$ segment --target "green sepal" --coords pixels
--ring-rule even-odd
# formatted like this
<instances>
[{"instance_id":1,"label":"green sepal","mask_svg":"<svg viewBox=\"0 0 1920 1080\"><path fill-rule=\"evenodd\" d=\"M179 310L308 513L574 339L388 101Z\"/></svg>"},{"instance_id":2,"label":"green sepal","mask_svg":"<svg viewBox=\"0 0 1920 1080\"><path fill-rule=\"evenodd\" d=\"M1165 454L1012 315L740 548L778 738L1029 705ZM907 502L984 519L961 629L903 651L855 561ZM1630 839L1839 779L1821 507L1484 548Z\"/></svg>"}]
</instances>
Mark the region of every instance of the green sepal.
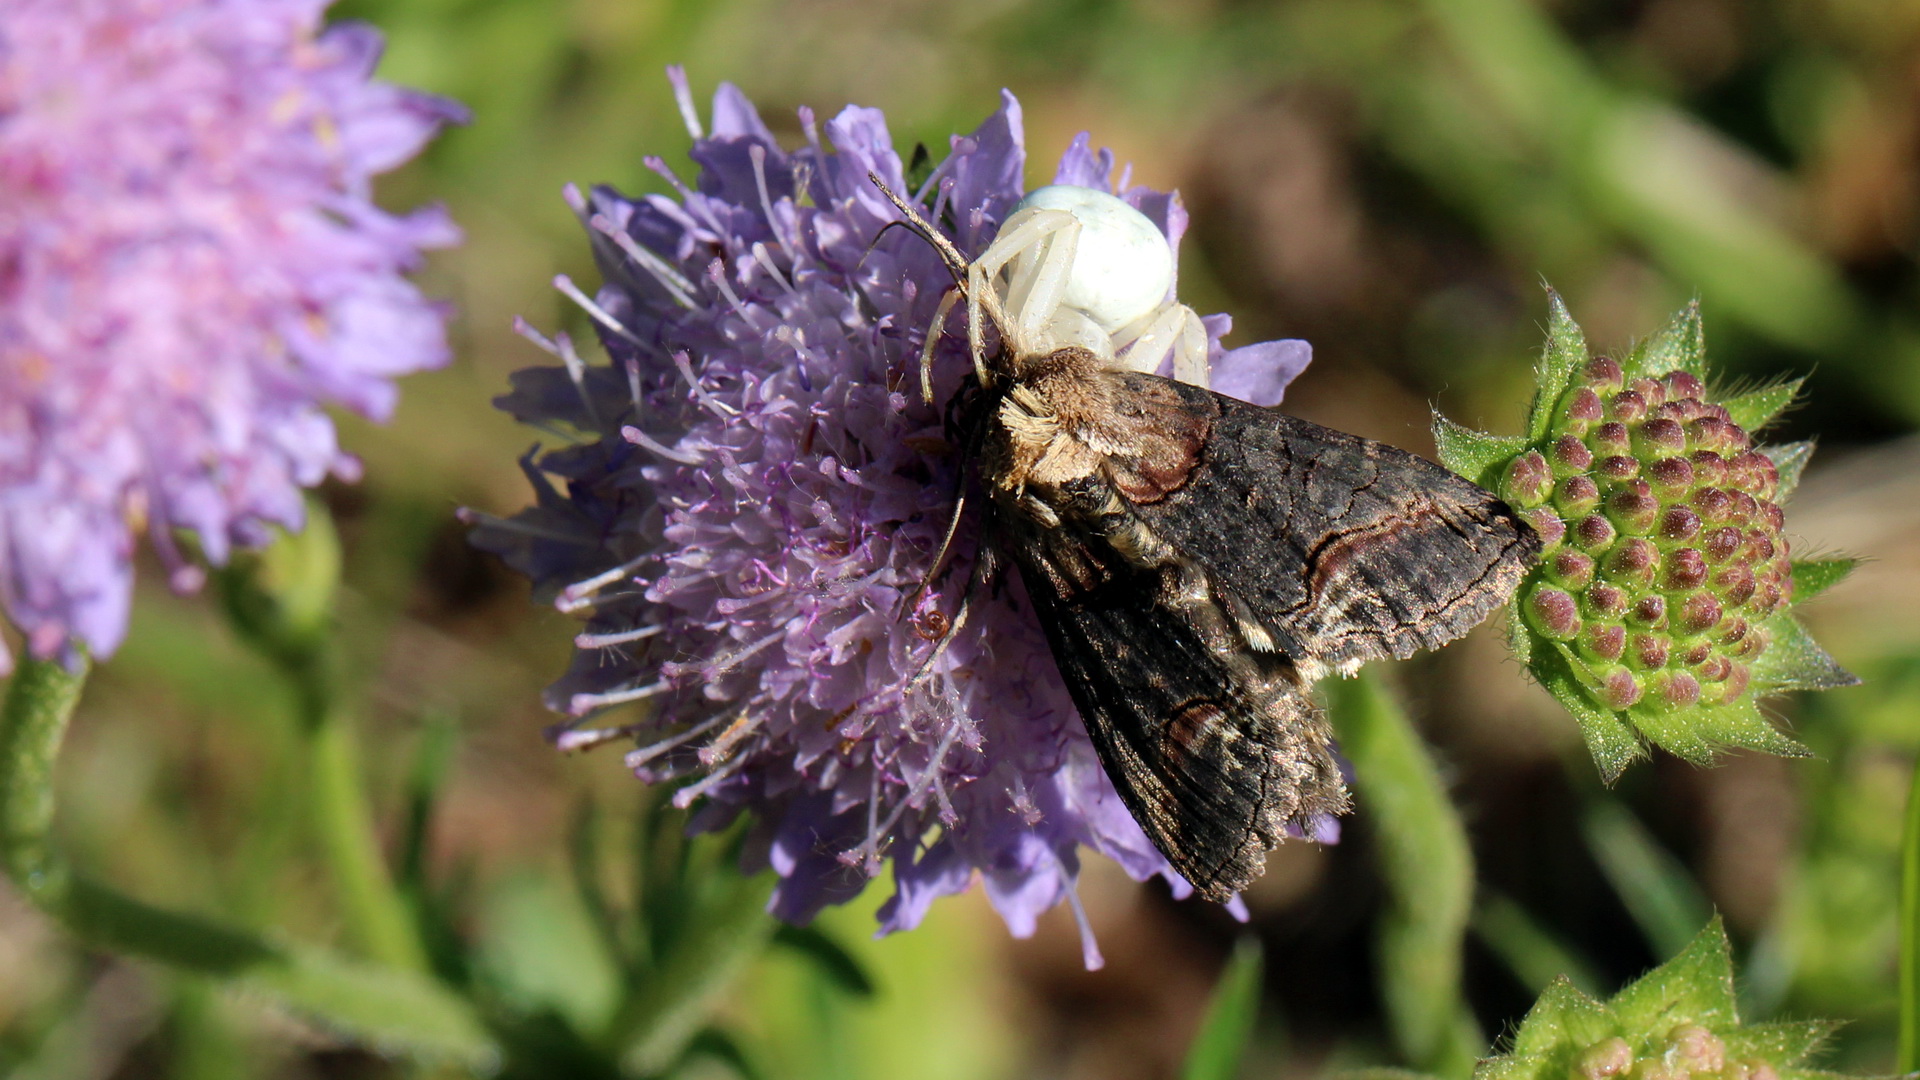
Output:
<instances>
[{"instance_id":1,"label":"green sepal","mask_svg":"<svg viewBox=\"0 0 1920 1080\"><path fill-rule=\"evenodd\" d=\"M1536 394L1530 411L1527 444L1540 443L1547 436L1558 402L1589 359L1588 349L1583 333L1557 292L1548 288L1550 310L1547 341L1536 374Z\"/></svg>"},{"instance_id":2,"label":"green sepal","mask_svg":"<svg viewBox=\"0 0 1920 1080\"><path fill-rule=\"evenodd\" d=\"M1789 613L1781 613L1763 623L1773 640L1753 667L1753 683L1766 690L1821 690L1858 685L1860 679L1840 666L1812 637L1803 624Z\"/></svg>"},{"instance_id":3,"label":"green sepal","mask_svg":"<svg viewBox=\"0 0 1920 1080\"><path fill-rule=\"evenodd\" d=\"M1778 484L1773 501L1776 505L1784 505L1797 488L1805 468L1815 449L1815 444L1811 439L1797 442L1759 447L1759 452L1773 462L1779 474Z\"/></svg>"},{"instance_id":4,"label":"green sepal","mask_svg":"<svg viewBox=\"0 0 1920 1080\"><path fill-rule=\"evenodd\" d=\"M1804 379L1793 379L1744 393L1722 401L1733 422L1751 433L1756 433L1775 420L1797 397Z\"/></svg>"},{"instance_id":5,"label":"green sepal","mask_svg":"<svg viewBox=\"0 0 1920 1080\"><path fill-rule=\"evenodd\" d=\"M1767 720L1754 696L1750 694L1735 703L1702 710L1702 729L1717 748L1736 747L1756 750L1782 757L1802 758L1814 756L1812 750L1781 732Z\"/></svg>"},{"instance_id":6,"label":"green sepal","mask_svg":"<svg viewBox=\"0 0 1920 1080\"><path fill-rule=\"evenodd\" d=\"M1619 1025L1606 1005L1581 991L1563 976L1549 986L1525 1016L1513 1039L1512 1053L1517 1056L1541 1057L1551 1054L1556 1048L1590 1044L1619 1034Z\"/></svg>"},{"instance_id":7,"label":"green sepal","mask_svg":"<svg viewBox=\"0 0 1920 1080\"><path fill-rule=\"evenodd\" d=\"M1674 316L1669 325L1639 344L1622 367L1626 378L1645 377L1657 378L1673 371L1685 371L1703 379L1706 375L1704 331L1697 297Z\"/></svg>"},{"instance_id":8,"label":"green sepal","mask_svg":"<svg viewBox=\"0 0 1920 1080\"><path fill-rule=\"evenodd\" d=\"M1508 462L1529 448L1528 440L1518 436L1497 436L1475 430L1459 424L1436 412L1433 416L1433 432L1441 463L1456 474L1491 490L1498 490L1502 471Z\"/></svg>"},{"instance_id":9,"label":"green sepal","mask_svg":"<svg viewBox=\"0 0 1920 1080\"><path fill-rule=\"evenodd\" d=\"M1694 1023L1722 1033L1739 1025L1730 946L1721 920L1717 914L1681 953L1623 989L1609 1004L1623 1029L1662 1037L1681 1023Z\"/></svg>"},{"instance_id":10,"label":"green sepal","mask_svg":"<svg viewBox=\"0 0 1920 1080\"><path fill-rule=\"evenodd\" d=\"M1837 1021L1812 1020L1808 1021L1779 1021L1759 1024L1726 1033L1723 1037L1729 1057L1744 1058L1762 1058L1778 1066L1791 1065L1806 1059L1820 1049L1842 1025Z\"/></svg>"},{"instance_id":11,"label":"green sepal","mask_svg":"<svg viewBox=\"0 0 1920 1080\"><path fill-rule=\"evenodd\" d=\"M1815 560L1797 560L1792 563L1793 603L1797 605L1821 594L1847 577L1858 564L1858 559L1842 557L1838 558Z\"/></svg>"},{"instance_id":12,"label":"green sepal","mask_svg":"<svg viewBox=\"0 0 1920 1080\"><path fill-rule=\"evenodd\" d=\"M1589 751L1605 783L1612 784L1634 760L1647 756L1645 745L1618 713L1598 706L1575 673L1577 669L1565 646L1556 644L1554 648L1534 650L1527 664L1533 675L1578 722Z\"/></svg>"}]
</instances>

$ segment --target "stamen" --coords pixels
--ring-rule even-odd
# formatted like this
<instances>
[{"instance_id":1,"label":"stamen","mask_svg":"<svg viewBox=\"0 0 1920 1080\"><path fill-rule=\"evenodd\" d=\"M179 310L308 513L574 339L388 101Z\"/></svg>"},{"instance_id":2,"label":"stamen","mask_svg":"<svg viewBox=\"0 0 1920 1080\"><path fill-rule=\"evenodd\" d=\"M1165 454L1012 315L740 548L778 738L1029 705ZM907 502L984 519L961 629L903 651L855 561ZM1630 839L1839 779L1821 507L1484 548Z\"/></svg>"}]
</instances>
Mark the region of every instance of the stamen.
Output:
<instances>
[{"instance_id":1,"label":"stamen","mask_svg":"<svg viewBox=\"0 0 1920 1080\"><path fill-rule=\"evenodd\" d=\"M576 751L590 749L627 736L638 730L636 726L629 725L613 728L609 728L563 731L551 736L555 747L561 753L570 753Z\"/></svg>"},{"instance_id":2,"label":"stamen","mask_svg":"<svg viewBox=\"0 0 1920 1080\"><path fill-rule=\"evenodd\" d=\"M574 642L577 648L584 649L608 648L651 638L663 633L666 628L661 625L652 625L622 632L595 634L582 632L575 637Z\"/></svg>"},{"instance_id":3,"label":"stamen","mask_svg":"<svg viewBox=\"0 0 1920 1080\"><path fill-rule=\"evenodd\" d=\"M656 440L631 424L621 427L621 434L628 441L643 448L656 455L681 464L696 466L703 464L704 459L698 455L673 449Z\"/></svg>"},{"instance_id":4,"label":"stamen","mask_svg":"<svg viewBox=\"0 0 1920 1080\"><path fill-rule=\"evenodd\" d=\"M561 593L558 602L563 603L591 596L605 586L626 578L631 572L647 562L659 558L658 554L650 553L635 558L594 576L568 585ZM561 610L573 610L563 606Z\"/></svg>"},{"instance_id":5,"label":"stamen","mask_svg":"<svg viewBox=\"0 0 1920 1080\"><path fill-rule=\"evenodd\" d=\"M564 273L553 278L554 287L572 300L598 322L631 343L644 346L644 342L593 300L585 295Z\"/></svg>"},{"instance_id":6,"label":"stamen","mask_svg":"<svg viewBox=\"0 0 1920 1080\"><path fill-rule=\"evenodd\" d=\"M762 209L770 230L774 232L777 240L792 253L792 249L780 235L776 223L776 218L765 171L766 152L764 147L756 143L749 146L749 156L753 166Z\"/></svg>"},{"instance_id":7,"label":"stamen","mask_svg":"<svg viewBox=\"0 0 1920 1080\"><path fill-rule=\"evenodd\" d=\"M950 725L927 765L906 793L892 809L885 820L878 828L877 835L890 833L916 799L924 795L937 778L945 757L966 722L957 716Z\"/></svg>"},{"instance_id":8,"label":"stamen","mask_svg":"<svg viewBox=\"0 0 1920 1080\"><path fill-rule=\"evenodd\" d=\"M785 639L788 632L783 628L756 641L721 660L703 669L703 675L709 678L724 673L748 658Z\"/></svg>"},{"instance_id":9,"label":"stamen","mask_svg":"<svg viewBox=\"0 0 1920 1080\"><path fill-rule=\"evenodd\" d=\"M636 687L597 694L575 694L569 700L568 710L571 715L582 716L598 709L645 699L670 691L672 687L664 680Z\"/></svg>"},{"instance_id":10,"label":"stamen","mask_svg":"<svg viewBox=\"0 0 1920 1080\"><path fill-rule=\"evenodd\" d=\"M768 250L763 242L755 241L751 250L756 260L783 289L790 295L798 296L796 290L771 259Z\"/></svg>"},{"instance_id":11,"label":"stamen","mask_svg":"<svg viewBox=\"0 0 1920 1080\"><path fill-rule=\"evenodd\" d=\"M704 132L694 103L684 67L680 65L669 65L667 72L680 113L691 136L696 140L704 139Z\"/></svg>"},{"instance_id":12,"label":"stamen","mask_svg":"<svg viewBox=\"0 0 1920 1080\"><path fill-rule=\"evenodd\" d=\"M699 403L724 420L739 415L739 410L721 401L704 388L692 369L689 355L685 350L674 352L673 357L676 368L685 380Z\"/></svg>"},{"instance_id":13,"label":"stamen","mask_svg":"<svg viewBox=\"0 0 1920 1080\"><path fill-rule=\"evenodd\" d=\"M662 257L640 244L628 233L604 215L594 214L588 225L613 241L628 258L650 273L669 293L673 300L683 308L692 309L696 306L691 294L696 286Z\"/></svg>"},{"instance_id":14,"label":"stamen","mask_svg":"<svg viewBox=\"0 0 1920 1080\"><path fill-rule=\"evenodd\" d=\"M744 705L721 711L689 728L659 741L629 752L624 759L624 764L630 769L635 769L695 739L723 723L733 719L746 709Z\"/></svg>"},{"instance_id":15,"label":"stamen","mask_svg":"<svg viewBox=\"0 0 1920 1080\"><path fill-rule=\"evenodd\" d=\"M695 801L737 774L751 758L747 754L733 759L701 780L675 792L670 803L677 809L685 809Z\"/></svg>"},{"instance_id":16,"label":"stamen","mask_svg":"<svg viewBox=\"0 0 1920 1080\"><path fill-rule=\"evenodd\" d=\"M570 335L562 332L557 335L557 345L561 359L575 388L590 423L596 430L603 426L602 420L585 384L586 365L574 349Z\"/></svg>"},{"instance_id":17,"label":"stamen","mask_svg":"<svg viewBox=\"0 0 1920 1080\"><path fill-rule=\"evenodd\" d=\"M762 720L760 714L746 713L739 717L706 746L697 751L702 764L709 767L726 760L734 748L760 727Z\"/></svg>"},{"instance_id":18,"label":"stamen","mask_svg":"<svg viewBox=\"0 0 1920 1080\"><path fill-rule=\"evenodd\" d=\"M708 277L722 293L736 314L751 326L755 323L752 316L726 278L724 261L716 257L708 266Z\"/></svg>"},{"instance_id":19,"label":"stamen","mask_svg":"<svg viewBox=\"0 0 1920 1080\"><path fill-rule=\"evenodd\" d=\"M1083 962L1087 971L1100 970L1104 965L1104 959L1099 949L1089 920L1077 890L1077 873L1071 872L1050 845L1045 848L1053 859L1065 883L1066 898L1078 926L1083 953Z\"/></svg>"}]
</instances>

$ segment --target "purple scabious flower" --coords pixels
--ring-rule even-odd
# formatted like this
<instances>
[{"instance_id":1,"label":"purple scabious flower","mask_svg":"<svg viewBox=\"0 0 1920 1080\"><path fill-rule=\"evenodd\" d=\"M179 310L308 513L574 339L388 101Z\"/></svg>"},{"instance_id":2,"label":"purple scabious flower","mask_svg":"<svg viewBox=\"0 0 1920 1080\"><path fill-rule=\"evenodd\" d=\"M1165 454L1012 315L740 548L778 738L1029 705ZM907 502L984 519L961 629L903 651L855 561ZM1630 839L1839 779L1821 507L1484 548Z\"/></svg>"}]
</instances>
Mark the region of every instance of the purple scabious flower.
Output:
<instances>
[{"instance_id":1,"label":"purple scabious flower","mask_svg":"<svg viewBox=\"0 0 1920 1080\"><path fill-rule=\"evenodd\" d=\"M425 249L456 243L458 231L438 208L395 217L373 205L370 178L411 158L443 123L464 118L455 103L370 80L381 38L363 25L321 26L323 0L11 0L0 13L0 603L38 657L111 654L126 631L136 533L145 531L182 590L200 579L175 546L174 530L191 530L209 561L223 562L233 546L263 543L270 525L301 526L303 488L358 468L339 448L323 405L338 404L383 419L395 405L394 377L446 361L442 313L402 277Z\"/></svg>"},{"instance_id":2,"label":"purple scabious flower","mask_svg":"<svg viewBox=\"0 0 1920 1080\"><path fill-rule=\"evenodd\" d=\"M949 633L972 563L978 522L964 519L955 558L910 613L903 611L940 549L964 465L939 412L919 402L919 350L950 277L928 244L904 228L868 173L913 198L969 255L982 250L1024 192L1022 116L1011 94L912 191L879 110L849 107L822 127L803 109L804 146L784 151L737 88L719 87L709 133L702 130L682 73L672 71L700 172L690 185L649 159L676 194L629 198L607 188L567 195L588 229L605 283L591 299L562 277L555 283L593 315L610 364L587 365L569 342L520 328L564 363L521 371L499 405L522 420L577 437L570 446L522 460L539 502L507 521L470 513L476 543L503 556L564 610L588 613L572 670L550 691L550 704L575 718L555 731L564 749L634 736L629 765L649 782L684 781L675 804L703 803L692 827L713 830L750 814L749 868L770 866L780 877L771 910L794 922L853 896L890 864L896 891L878 912L883 933L916 926L935 898L964 890L977 878L1015 935L1031 934L1038 914L1073 895L1082 847L1110 856L1137 880L1161 874L1180 896L1190 892L1133 821L1102 770L1016 578L977 592L968 622ZM1207 319L1216 386L1272 403L1309 359L1303 341L1221 349L1226 316ZM1054 181L1116 191L1177 244L1187 220L1177 197L1130 185L1082 135L1062 156ZM950 399L970 367L961 333L935 351L936 398ZM624 723L584 724L617 706L645 701Z\"/></svg>"}]
</instances>

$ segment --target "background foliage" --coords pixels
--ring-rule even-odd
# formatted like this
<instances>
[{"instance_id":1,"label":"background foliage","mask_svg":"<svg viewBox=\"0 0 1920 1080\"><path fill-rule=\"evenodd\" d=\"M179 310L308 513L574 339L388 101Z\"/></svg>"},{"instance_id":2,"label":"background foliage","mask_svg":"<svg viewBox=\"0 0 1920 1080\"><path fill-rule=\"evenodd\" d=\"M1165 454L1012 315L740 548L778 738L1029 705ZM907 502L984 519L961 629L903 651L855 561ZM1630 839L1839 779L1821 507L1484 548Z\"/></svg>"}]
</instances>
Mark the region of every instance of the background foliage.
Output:
<instances>
[{"instance_id":1,"label":"background foliage","mask_svg":"<svg viewBox=\"0 0 1920 1080\"><path fill-rule=\"evenodd\" d=\"M1338 848L1283 847L1250 897L1251 927L1093 865L1082 890L1109 966L1089 975L1064 911L1013 943L977 896L939 903L921 930L869 941L878 890L753 964L719 1004L738 1045L704 1044L715 1070L739 1051L779 1077L1176 1076L1239 934L1263 943L1264 965L1242 952L1232 980L1264 988L1242 1074L1392 1061L1411 1014L1436 1046L1510 1029L1556 973L1599 998L1683 947L1718 909L1735 941L1745 1016L1847 1018L1828 1067L1890 1072L1895 1035L1898 845L1920 723L1920 364L1915 200L1920 200L1920 4L1909 0L1302 0L1288 3L737 0L345 0L333 13L376 22L390 37L384 77L463 99L476 115L383 189L391 206L444 198L469 235L425 280L457 306L455 365L406 382L400 415L385 428L342 418L367 480L326 490L344 551L336 677L355 708L377 812L414 903L442 933L435 964L538 1034L599 1023L639 953L610 950L590 890L575 887L583 843L604 855L586 874L615 892L660 826L613 753L562 760L540 741L539 687L563 667L573 623L528 601L524 584L464 545L454 505L509 512L529 497L513 460L535 437L487 407L512 370L540 359L509 329L512 315L590 335L547 283L555 271L593 280L586 246L558 191L569 180L659 190L642 157L680 159L688 143L661 72L683 62L699 96L734 80L795 138L792 105L884 107L902 146L972 128L1007 85L1025 104L1035 183L1074 132L1089 128L1154 186L1181 188L1195 221L1183 254L1182 297L1200 311L1232 311L1241 341L1299 335L1317 355L1287 401L1299 415L1429 453L1428 405L1487 430L1519 427L1551 279L1600 348L1622 348L1698 294L1716 367L1738 381L1808 373L1808 403L1774 437L1823 441L1788 520L1801 549L1872 560L1806 613L1818 636L1867 685L1780 706L1811 762L1738 755L1707 771L1661 757L1603 791L1571 720L1525 680L1492 631L1387 672L1446 767L1436 781L1464 811L1467 851L1392 851L1366 793ZM147 567L127 647L94 678L60 776L61 837L74 862L153 901L327 940L337 934L313 855L283 795L306 777L297 702L206 599L175 599ZM195 980L75 948L12 894L0 892L0 1074L39 1077L386 1076L402 1068ZM1466 855L1479 876L1449 901L1474 928L1462 971L1468 1015L1425 1013L1417 963L1376 971L1376 939L1420 936L1396 883ZM1216 1007L1207 1032L1245 1021Z\"/></svg>"}]
</instances>

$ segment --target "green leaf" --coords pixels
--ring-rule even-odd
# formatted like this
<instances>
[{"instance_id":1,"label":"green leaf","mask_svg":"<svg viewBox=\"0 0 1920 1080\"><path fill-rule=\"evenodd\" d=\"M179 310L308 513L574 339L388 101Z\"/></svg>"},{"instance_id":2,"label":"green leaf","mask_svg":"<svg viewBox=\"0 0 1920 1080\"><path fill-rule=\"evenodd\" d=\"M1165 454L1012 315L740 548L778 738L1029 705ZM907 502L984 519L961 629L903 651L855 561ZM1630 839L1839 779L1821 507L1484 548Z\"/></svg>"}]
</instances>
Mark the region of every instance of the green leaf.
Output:
<instances>
[{"instance_id":1,"label":"green leaf","mask_svg":"<svg viewBox=\"0 0 1920 1080\"><path fill-rule=\"evenodd\" d=\"M1510 899L1483 886L1471 927L1490 950L1499 957L1522 983L1536 992L1542 992L1555 981L1564 978L1585 993L1593 993L1602 983L1589 964L1533 919L1525 909Z\"/></svg>"},{"instance_id":2,"label":"green leaf","mask_svg":"<svg viewBox=\"0 0 1920 1080\"><path fill-rule=\"evenodd\" d=\"M1497 490L1501 471L1510 460L1527 449L1529 444L1525 438L1517 436L1495 436L1463 426L1436 412L1433 416L1433 432L1441 463L1451 471L1484 487Z\"/></svg>"},{"instance_id":3,"label":"green leaf","mask_svg":"<svg viewBox=\"0 0 1920 1080\"><path fill-rule=\"evenodd\" d=\"M1262 953L1258 939L1250 936L1239 940L1212 995L1198 1033L1189 1048L1181 1072L1182 1080L1234 1080L1254 1030L1261 996Z\"/></svg>"},{"instance_id":4,"label":"green leaf","mask_svg":"<svg viewBox=\"0 0 1920 1080\"><path fill-rule=\"evenodd\" d=\"M830 936L817 928L782 924L773 931L771 945L788 950L809 961L816 970L841 989L856 997L870 999L876 992L875 984L862 963Z\"/></svg>"},{"instance_id":5,"label":"green leaf","mask_svg":"<svg viewBox=\"0 0 1920 1080\"><path fill-rule=\"evenodd\" d=\"M1556 643L1553 648L1534 648L1528 660L1529 669L1536 679L1578 722L1589 751L1604 782L1612 784L1633 761L1646 756L1645 745L1619 713L1603 708L1592 699L1576 675L1563 646Z\"/></svg>"},{"instance_id":6,"label":"green leaf","mask_svg":"<svg viewBox=\"0 0 1920 1080\"><path fill-rule=\"evenodd\" d=\"M1777 504L1785 504L1797 488L1805 468L1815 449L1815 443L1811 440L1759 447L1760 452L1774 463L1779 475L1778 484L1773 501Z\"/></svg>"},{"instance_id":7,"label":"green leaf","mask_svg":"<svg viewBox=\"0 0 1920 1080\"><path fill-rule=\"evenodd\" d=\"M1736 396L1721 403L1728 411L1733 421L1750 433L1758 432L1778 417L1796 398L1804 380L1793 379Z\"/></svg>"},{"instance_id":8,"label":"green leaf","mask_svg":"<svg viewBox=\"0 0 1920 1080\"><path fill-rule=\"evenodd\" d=\"M727 1067L741 1080L766 1080L766 1076L736 1039L731 1034L720 1028L708 1027L695 1034L689 1041L680 1058L669 1071L669 1076L676 1077L682 1074L690 1064L702 1059L716 1061Z\"/></svg>"},{"instance_id":9,"label":"green leaf","mask_svg":"<svg viewBox=\"0 0 1920 1080\"><path fill-rule=\"evenodd\" d=\"M1539 443L1547 436L1556 404L1589 358L1587 345L1581 330L1558 293L1548 288L1550 310L1547 341L1536 375L1536 393L1529 419L1528 443Z\"/></svg>"},{"instance_id":10,"label":"green leaf","mask_svg":"<svg viewBox=\"0 0 1920 1080\"><path fill-rule=\"evenodd\" d=\"M676 931L664 938L647 975L610 1027L623 1047L622 1062L631 1072L657 1072L676 1058L706 1022L724 992L747 963L759 953L774 929L765 907L772 886L765 875L745 879L727 863L707 868L698 902L690 904L676 919Z\"/></svg>"},{"instance_id":11,"label":"green leaf","mask_svg":"<svg viewBox=\"0 0 1920 1080\"><path fill-rule=\"evenodd\" d=\"M1610 800L1594 800L1582 823L1582 831L1603 873L1618 894L1658 956L1682 950L1712 918L1712 908L1683 865L1656 842L1629 810Z\"/></svg>"},{"instance_id":12,"label":"green leaf","mask_svg":"<svg viewBox=\"0 0 1920 1080\"><path fill-rule=\"evenodd\" d=\"M1391 898L1378 933L1378 963L1382 993L1395 1041L1410 1064L1450 1076L1465 1076L1484 1043L1461 997L1461 956L1471 911L1474 872L1465 830L1438 767L1408 717L1374 671L1364 671L1357 677L1326 685L1330 714L1356 776L1356 787L1378 826L1377 858Z\"/></svg>"},{"instance_id":13,"label":"green leaf","mask_svg":"<svg viewBox=\"0 0 1920 1080\"><path fill-rule=\"evenodd\" d=\"M1768 690L1820 690L1859 685L1860 679L1843 668L1815 641L1802 623L1790 614L1784 613L1768 619L1764 625L1773 638L1753 668L1753 683Z\"/></svg>"},{"instance_id":14,"label":"green leaf","mask_svg":"<svg viewBox=\"0 0 1920 1080\"><path fill-rule=\"evenodd\" d=\"M1793 600L1796 605L1819 595L1841 581L1856 568L1860 560L1853 558L1834 558L1818 560L1799 560L1792 563Z\"/></svg>"},{"instance_id":15,"label":"green leaf","mask_svg":"<svg viewBox=\"0 0 1920 1080\"><path fill-rule=\"evenodd\" d=\"M1715 1031L1733 1029L1738 1023L1730 947L1720 917L1713 915L1679 954L1622 990L1610 1003L1622 1026L1632 1031L1663 1034L1682 1022L1703 1025Z\"/></svg>"}]
</instances>

